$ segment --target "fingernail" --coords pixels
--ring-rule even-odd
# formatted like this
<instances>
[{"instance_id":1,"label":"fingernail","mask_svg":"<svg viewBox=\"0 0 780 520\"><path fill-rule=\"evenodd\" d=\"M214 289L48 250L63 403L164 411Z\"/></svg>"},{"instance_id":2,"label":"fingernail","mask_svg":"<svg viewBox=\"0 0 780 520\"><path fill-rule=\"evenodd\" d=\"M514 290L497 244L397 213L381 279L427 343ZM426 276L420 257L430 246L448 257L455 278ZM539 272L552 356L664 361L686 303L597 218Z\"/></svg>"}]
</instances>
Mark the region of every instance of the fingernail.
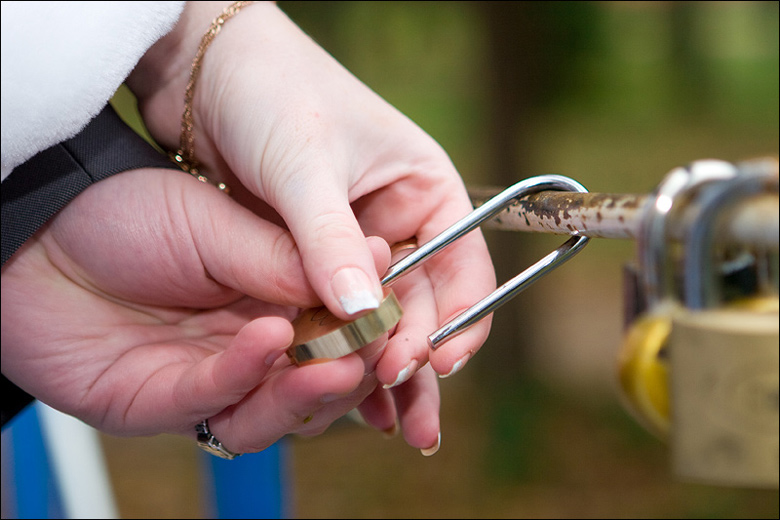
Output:
<instances>
[{"instance_id":1,"label":"fingernail","mask_svg":"<svg viewBox=\"0 0 780 520\"><path fill-rule=\"evenodd\" d=\"M344 395L334 394L324 394L324 395L320 397L320 402L324 404L326 404L335 401L344 397Z\"/></svg>"},{"instance_id":2,"label":"fingernail","mask_svg":"<svg viewBox=\"0 0 780 520\"><path fill-rule=\"evenodd\" d=\"M462 369L462 368L471 357L471 353L468 353L458 360L447 374L442 374L438 376L441 378L446 378L451 376L455 374Z\"/></svg>"},{"instance_id":3,"label":"fingernail","mask_svg":"<svg viewBox=\"0 0 780 520\"><path fill-rule=\"evenodd\" d=\"M331 282L332 290L339 301L343 310L349 315L353 315L362 311L375 309L379 307L380 300L374 291L372 282L366 274L360 269L352 267L350 268L343 268L334 275Z\"/></svg>"},{"instance_id":4,"label":"fingernail","mask_svg":"<svg viewBox=\"0 0 780 520\"><path fill-rule=\"evenodd\" d=\"M397 420L396 420L393 425L389 428L382 430L383 434L384 439L390 439L396 436L399 430L399 425Z\"/></svg>"},{"instance_id":5,"label":"fingernail","mask_svg":"<svg viewBox=\"0 0 780 520\"><path fill-rule=\"evenodd\" d=\"M399 385L403 383L409 379L414 373L418 365L417 360L412 360L407 366L398 373L396 380L392 383L383 385L383 388L388 389Z\"/></svg>"},{"instance_id":6,"label":"fingernail","mask_svg":"<svg viewBox=\"0 0 780 520\"><path fill-rule=\"evenodd\" d=\"M429 457L435 454L439 450L441 443L441 431L438 435L437 441L434 445L429 448L421 449L420 450L423 456Z\"/></svg>"},{"instance_id":7,"label":"fingernail","mask_svg":"<svg viewBox=\"0 0 780 520\"><path fill-rule=\"evenodd\" d=\"M286 349L273 351L268 354L265 359L264 362L266 366L272 366L283 354L287 352L287 347Z\"/></svg>"}]
</instances>

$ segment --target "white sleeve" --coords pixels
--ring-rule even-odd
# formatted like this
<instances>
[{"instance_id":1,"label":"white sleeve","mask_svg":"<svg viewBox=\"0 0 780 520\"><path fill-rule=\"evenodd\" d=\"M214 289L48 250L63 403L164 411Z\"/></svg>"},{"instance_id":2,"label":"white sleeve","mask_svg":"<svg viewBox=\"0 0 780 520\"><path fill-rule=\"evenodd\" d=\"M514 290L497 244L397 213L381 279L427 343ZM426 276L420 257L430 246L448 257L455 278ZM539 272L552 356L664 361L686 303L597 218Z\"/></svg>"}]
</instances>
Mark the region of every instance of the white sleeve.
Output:
<instances>
[{"instance_id":1,"label":"white sleeve","mask_svg":"<svg viewBox=\"0 0 780 520\"><path fill-rule=\"evenodd\" d=\"M173 28L184 7L184 1L104 1L51 2L39 1L1 1L1 74L2 163L1 180L5 179L14 168L39 152L77 134L105 105L149 47Z\"/></svg>"}]
</instances>

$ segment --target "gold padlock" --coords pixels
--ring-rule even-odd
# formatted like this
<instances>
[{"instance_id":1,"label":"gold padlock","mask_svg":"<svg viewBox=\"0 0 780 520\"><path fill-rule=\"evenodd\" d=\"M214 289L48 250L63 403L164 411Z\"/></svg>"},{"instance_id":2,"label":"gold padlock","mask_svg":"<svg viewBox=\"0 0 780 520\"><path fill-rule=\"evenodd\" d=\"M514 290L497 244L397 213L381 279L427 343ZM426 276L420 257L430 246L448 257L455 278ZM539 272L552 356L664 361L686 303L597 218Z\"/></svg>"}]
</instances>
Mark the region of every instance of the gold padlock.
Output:
<instances>
[{"instance_id":1,"label":"gold padlock","mask_svg":"<svg viewBox=\"0 0 780 520\"><path fill-rule=\"evenodd\" d=\"M716 228L730 207L756 193L778 190L777 173L746 172L728 181L710 186L704 191L684 245L684 309L675 314L668 346L670 362L672 427L671 432L672 461L675 474L683 479L718 485L755 487L777 487L780 461L778 417L779 365L778 346L780 321L777 285L763 286L764 293L727 303L715 268ZM778 256L775 252L758 252L769 257L776 264Z\"/></svg>"},{"instance_id":2,"label":"gold padlock","mask_svg":"<svg viewBox=\"0 0 780 520\"><path fill-rule=\"evenodd\" d=\"M351 321L340 320L324 306L304 310L292 323L294 331L293 346L287 350L287 355L294 364L299 365L330 359L335 359L356 351L376 340L389 331L397 324L403 314L403 310L393 291L385 287L383 298L378 308Z\"/></svg>"},{"instance_id":3,"label":"gold padlock","mask_svg":"<svg viewBox=\"0 0 780 520\"><path fill-rule=\"evenodd\" d=\"M703 160L673 170L664 177L645 208L637 244L639 289L643 311L629 323L617 360L620 396L625 407L641 425L660 438L666 438L670 424L668 378L668 365L666 357L666 347L671 329L672 317L680 306L679 295L675 288L670 259L671 253L667 235L669 223L689 201L699 188L711 182L732 178L737 172L736 166L723 161Z\"/></svg>"}]
</instances>

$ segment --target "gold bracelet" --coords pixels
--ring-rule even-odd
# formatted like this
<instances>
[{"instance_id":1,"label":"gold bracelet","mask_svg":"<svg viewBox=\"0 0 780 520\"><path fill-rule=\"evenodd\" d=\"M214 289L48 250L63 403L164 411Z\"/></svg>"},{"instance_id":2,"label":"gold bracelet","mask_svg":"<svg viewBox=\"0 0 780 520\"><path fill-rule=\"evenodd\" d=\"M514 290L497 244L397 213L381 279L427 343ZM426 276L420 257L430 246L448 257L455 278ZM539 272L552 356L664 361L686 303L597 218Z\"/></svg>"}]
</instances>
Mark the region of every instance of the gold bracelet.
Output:
<instances>
[{"instance_id":1,"label":"gold bracelet","mask_svg":"<svg viewBox=\"0 0 780 520\"><path fill-rule=\"evenodd\" d=\"M220 15L211 22L211 26L201 39L197 52L192 63L189 80L185 90L185 108L182 118L181 128L180 147L176 152L169 152L169 157L183 170L189 173L201 182L214 184L217 188L226 193L230 191L225 183L211 182L206 176L199 172L199 165L194 153L194 136L193 131L194 123L192 107L194 95L194 89L201 66L201 62L209 45L220 31L225 22L231 18L243 8L255 1L237 1L224 9Z\"/></svg>"}]
</instances>

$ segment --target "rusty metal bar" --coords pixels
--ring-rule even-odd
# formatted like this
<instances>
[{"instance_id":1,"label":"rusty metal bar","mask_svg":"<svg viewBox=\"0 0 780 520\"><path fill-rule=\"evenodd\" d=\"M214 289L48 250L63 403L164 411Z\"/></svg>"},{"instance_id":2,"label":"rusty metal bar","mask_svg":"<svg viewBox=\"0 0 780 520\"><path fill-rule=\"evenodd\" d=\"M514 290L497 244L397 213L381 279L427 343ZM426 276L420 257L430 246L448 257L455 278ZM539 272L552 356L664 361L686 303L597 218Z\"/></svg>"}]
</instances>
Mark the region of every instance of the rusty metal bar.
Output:
<instances>
[{"instance_id":1,"label":"rusty metal bar","mask_svg":"<svg viewBox=\"0 0 780 520\"><path fill-rule=\"evenodd\" d=\"M635 239L638 233L642 210L649 196L638 194L585 193L554 191L547 191L520 198L495 217L484 224L485 228L502 230L536 232L566 235L580 235L596 238ZM778 196L774 194L766 194L738 207L725 225L723 231L723 240L731 243L778 249L780 229L780 214ZM469 194L474 205L479 206L492 196L500 192L502 187L469 187ZM672 238L678 240L683 237L684 228L672 226Z\"/></svg>"}]
</instances>

